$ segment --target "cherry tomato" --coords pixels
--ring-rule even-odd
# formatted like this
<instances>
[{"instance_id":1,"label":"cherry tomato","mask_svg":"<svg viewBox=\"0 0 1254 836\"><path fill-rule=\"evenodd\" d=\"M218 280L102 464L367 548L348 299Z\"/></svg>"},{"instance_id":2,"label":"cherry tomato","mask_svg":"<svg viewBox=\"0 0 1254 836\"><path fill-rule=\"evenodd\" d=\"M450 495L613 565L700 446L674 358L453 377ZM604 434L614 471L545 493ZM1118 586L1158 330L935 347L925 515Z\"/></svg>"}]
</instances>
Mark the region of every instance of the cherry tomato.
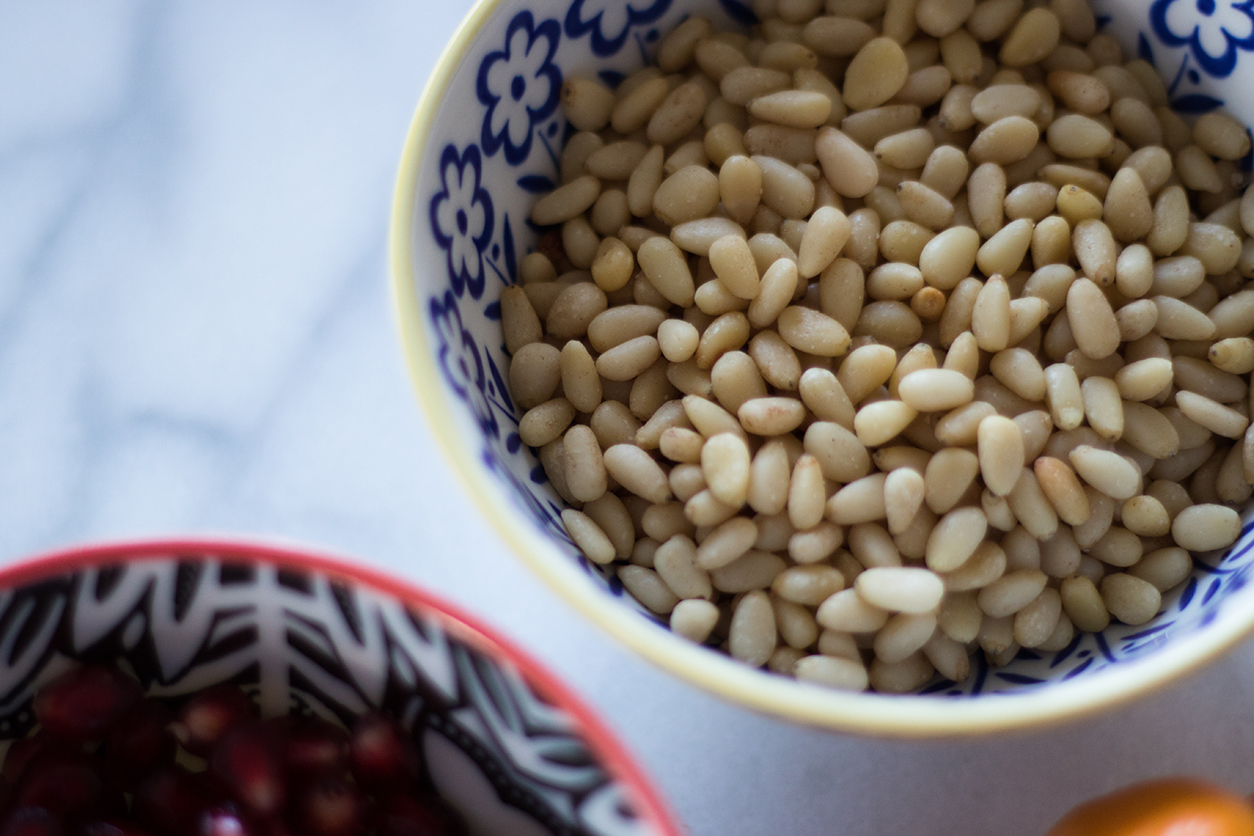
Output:
<instances>
[{"instance_id":1,"label":"cherry tomato","mask_svg":"<svg viewBox=\"0 0 1254 836\"><path fill-rule=\"evenodd\" d=\"M1254 836L1254 810L1247 800L1229 791L1197 780L1174 778L1139 784L1093 800L1076 808L1055 825L1046 836L1190 836Z\"/></svg>"}]
</instances>

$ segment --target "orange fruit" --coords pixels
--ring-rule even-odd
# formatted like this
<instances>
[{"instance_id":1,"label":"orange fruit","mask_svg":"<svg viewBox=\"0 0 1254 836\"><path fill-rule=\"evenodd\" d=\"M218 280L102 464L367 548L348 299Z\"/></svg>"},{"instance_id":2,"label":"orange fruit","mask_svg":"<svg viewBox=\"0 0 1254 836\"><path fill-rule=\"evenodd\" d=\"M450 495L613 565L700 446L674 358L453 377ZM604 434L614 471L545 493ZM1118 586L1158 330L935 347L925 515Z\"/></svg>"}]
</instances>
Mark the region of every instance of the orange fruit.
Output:
<instances>
[{"instance_id":1,"label":"orange fruit","mask_svg":"<svg viewBox=\"0 0 1254 836\"><path fill-rule=\"evenodd\" d=\"M1090 801L1076 808L1053 826L1046 836L1254 836L1254 809L1247 800L1227 790L1193 779L1173 778L1139 784Z\"/></svg>"}]
</instances>

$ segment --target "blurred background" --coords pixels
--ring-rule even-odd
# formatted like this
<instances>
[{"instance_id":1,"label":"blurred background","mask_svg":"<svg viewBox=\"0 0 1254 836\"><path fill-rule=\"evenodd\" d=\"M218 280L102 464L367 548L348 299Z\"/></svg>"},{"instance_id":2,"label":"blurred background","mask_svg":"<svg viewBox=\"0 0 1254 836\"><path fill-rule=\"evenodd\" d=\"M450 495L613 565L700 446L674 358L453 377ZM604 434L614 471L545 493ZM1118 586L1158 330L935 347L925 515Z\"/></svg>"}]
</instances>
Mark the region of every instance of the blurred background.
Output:
<instances>
[{"instance_id":1,"label":"blurred background","mask_svg":"<svg viewBox=\"0 0 1254 836\"><path fill-rule=\"evenodd\" d=\"M392 180L412 110L441 50L472 3L468 0L218 0L0 0L0 561L92 539L185 533L238 533L331 549L429 586L509 633L575 686L617 728L694 834L1038 834L1073 803L1133 780L1177 772L1206 776L1248 793L1254 787L1254 648L1248 645L1218 665L1161 694L1077 725L999 739L914 743L867 740L796 728L734 708L676 682L619 649L533 579L478 518L430 435L407 378L390 306L385 251Z\"/></svg>"}]
</instances>

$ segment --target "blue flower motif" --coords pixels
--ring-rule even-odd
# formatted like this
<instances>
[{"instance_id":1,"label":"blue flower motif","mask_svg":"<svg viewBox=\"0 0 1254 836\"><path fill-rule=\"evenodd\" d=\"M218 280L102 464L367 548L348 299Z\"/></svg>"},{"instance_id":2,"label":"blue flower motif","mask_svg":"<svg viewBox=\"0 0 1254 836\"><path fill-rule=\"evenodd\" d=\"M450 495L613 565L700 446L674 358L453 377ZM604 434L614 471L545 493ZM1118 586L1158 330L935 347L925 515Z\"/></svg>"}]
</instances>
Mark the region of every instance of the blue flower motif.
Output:
<instances>
[{"instance_id":1,"label":"blue flower motif","mask_svg":"<svg viewBox=\"0 0 1254 836\"><path fill-rule=\"evenodd\" d=\"M464 327L456 299L451 291L446 291L443 300L432 298L429 302L429 311L439 345L437 354L441 370L452 388L470 407L481 430L492 438L499 437L499 426L493 414L486 390L487 382L483 363L473 336Z\"/></svg>"},{"instance_id":2,"label":"blue flower motif","mask_svg":"<svg viewBox=\"0 0 1254 836\"><path fill-rule=\"evenodd\" d=\"M430 220L434 237L447 256L447 266L453 292L460 298L466 289L475 300L483 295L485 284L484 253L490 242L494 226L494 212L490 195L482 186L482 162L479 150L474 144L460 154L453 145L445 146L440 162L441 191L434 196L430 205Z\"/></svg>"},{"instance_id":3,"label":"blue flower motif","mask_svg":"<svg viewBox=\"0 0 1254 836\"><path fill-rule=\"evenodd\" d=\"M574 40L590 32L592 49L597 56L609 56L618 53L625 45L631 27L651 23L659 19L671 6L673 0L574 0L566 15L565 28L567 35Z\"/></svg>"},{"instance_id":4,"label":"blue flower motif","mask_svg":"<svg viewBox=\"0 0 1254 836\"><path fill-rule=\"evenodd\" d=\"M503 147L506 160L513 166L522 163L530 153L535 125L551 116L557 110L562 82L561 70L552 62L561 34L561 27L556 20L548 19L536 25L530 11L522 11L512 19L507 30L504 49L490 53L480 66L477 82L477 97L488 108L482 128L482 143L485 153L490 157Z\"/></svg>"},{"instance_id":5,"label":"blue flower motif","mask_svg":"<svg viewBox=\"0 0 1254 836\"><path fill-rule=\"evenodd\" d=\"M1156 35L1168 46L1189 46L1200 67L1207 73L1216 77L1228 77L1235 67L1239 50L1254 50L1254 0L1154 0L1150 9L1151 26Z\"/></svg>"}]
</instances>

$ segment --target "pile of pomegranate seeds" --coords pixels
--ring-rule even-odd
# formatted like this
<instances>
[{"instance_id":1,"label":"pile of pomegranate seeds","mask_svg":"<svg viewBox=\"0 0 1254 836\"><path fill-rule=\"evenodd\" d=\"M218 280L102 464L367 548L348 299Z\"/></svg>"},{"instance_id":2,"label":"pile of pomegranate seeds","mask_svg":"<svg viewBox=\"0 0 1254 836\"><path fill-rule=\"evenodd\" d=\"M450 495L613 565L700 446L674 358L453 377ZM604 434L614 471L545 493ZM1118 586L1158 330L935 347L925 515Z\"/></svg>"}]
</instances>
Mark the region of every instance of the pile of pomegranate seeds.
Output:
<instances>
[{"instance_id":1,"label":"pile of pomegranate seeds","mask_svg":"<svg viewBox=\"0 0 1254 836\"><path fill-rule=\"evenodd\" d=\"M377 836L463 836L466 827L430 787L414 744L394 721L377 713L361 717L350 732L317 718L287 717L261 722L248 696L234 686L217 686L192 697L177 715L159 701L145 698L138 684L114 668L91 666L74 670L45 687L34 698L34 711L41 728L33 736L13 742L4 761L0 786L1 836ZM184 768L204 762L203 770Z\"/></svg>"}]
</instances>

